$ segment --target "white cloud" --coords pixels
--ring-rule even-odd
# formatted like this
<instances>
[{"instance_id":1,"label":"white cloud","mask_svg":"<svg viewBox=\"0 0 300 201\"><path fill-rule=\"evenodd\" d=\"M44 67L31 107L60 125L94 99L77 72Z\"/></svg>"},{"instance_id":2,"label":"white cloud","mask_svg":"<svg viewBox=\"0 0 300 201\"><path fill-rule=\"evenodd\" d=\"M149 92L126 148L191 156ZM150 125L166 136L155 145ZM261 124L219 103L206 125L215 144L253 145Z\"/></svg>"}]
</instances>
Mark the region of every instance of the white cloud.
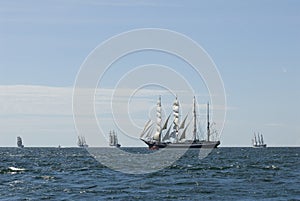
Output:
<instances>
[{"instance_id":1,"label":"white cloud","mask_svg":"<svg viewBox=\"0 0 300 201\"><path fill-rule=\"evenodd\" d=\"M72 94L72 88L58 88L54 87L34 86L0 86L0 114L3 115L71 115L71 103L72 103L70 98Z\"/></svg>"},{"instance_id":2,"label":"white cloud","mask_svg":"<svg viewBox=\"0 0 300 201\"><path fill-rule=\"evenodd\" d=\"M21 135L26 139L27 145L34 146L45 146L62 144L64 146L75 146L77 133L76 132L73 117L72 104L73 88L69 87L27 86L29 85L15 85L13 86L0 86L0 109L1 145L6 146L15 146L15 136ZM105 134L111 129L116 129L120 134L123 130L127 135L120 135L120 141L126 145L135 146L133 145L144 146L138 139L145 122L150 118L155 118L155 106L157 101L158 95L162 95L162 100L164 115L165 119L172 111L172 104L174 100L174 95L168 91L159 89L142 89L133 94L130 93L135 90L123 88L118 90L113 97L114 89L97 89L95 96L95 109L99 124ZM189 112L191 115L192 103L192 95L182 91L176 91L181 105L181 111L183 117ZM205 104L198 102L199 109L203 115L207 109L204 108ZM90 125L92 116L86 116L83 124ZM94 139L89 141L91 145L98 140ZM107 145L107 142L102 142L102 146Z\"/></svg>"}]
</instances>

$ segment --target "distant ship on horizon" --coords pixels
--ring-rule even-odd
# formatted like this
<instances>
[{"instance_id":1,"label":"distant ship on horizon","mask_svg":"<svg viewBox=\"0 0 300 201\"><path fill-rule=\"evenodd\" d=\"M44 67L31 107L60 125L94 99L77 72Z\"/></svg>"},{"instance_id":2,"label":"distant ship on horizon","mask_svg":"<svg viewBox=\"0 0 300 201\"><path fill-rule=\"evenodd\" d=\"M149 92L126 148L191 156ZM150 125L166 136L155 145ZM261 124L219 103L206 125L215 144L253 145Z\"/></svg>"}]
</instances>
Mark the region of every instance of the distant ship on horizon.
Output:
<instances>
[{"instance_id":1,"label":"distant ship on horizon","mask_svg":"<svg viewBox=\"0 0 300 201\"><path fill-rule=\"evenodd\" d=\"M168 122L171 116L170 114L162 125L161 104L161 96L157 102L156 115L156 122L148 121L145 126L140 137L141 140L148 145L149 149L170 148L215 148L220 144L220 140L212 140L212 135L217 133L216 131L212 131L209 116L209 104L207 104L207 128L206 139L200 139L200 138L197 126L196 101L195 96L193 99L193 120L192 139L188 139L186 135L188 129L191 122L187 124L186 123L188 115L186 115L182 122L179 122L179 107L180 107L178 99L176 98L173 104L173 120L172 124L168 126ZM153 132L155 124L156 130L157 131ZM166 132L163 131L166 130Z\"/></svg>"},{"instance_id":2,"label":"distant ship on horizon","mask_svg":"<svg viewBox=\"0 0 300 201\"><path fill-rule=\"evenodd\" d=\"M24 148L23 141L22 143L22 139L19 135L17 138L17 147L22 148Z\"/></svg>"},{"instance_id":3,"label":"distant ship on horizon","mask_svg":"<svg viewBox=\"0 0 300 201\"><path fill-rule=\"evenodd\" d=\"M264 143L263 135L258 133L257 136L254 132L254 138L252 140L253 148L266 148L267 146L268 145Z\"/></svg>"},{"instance_id":4,"label":"distant ship on horizon","mask_svg":"<svg viewBox=\"0 0 300 201\"><path fill-rule=\"evenodd\" d=\"M78 136L78 140L77 143L78 147L83 148L87 148L88 146L88 144L87 144L84 136Z\"/></svg>"},{"instance_id":5,"label":"distant ship on horizon","mask_svg":"<svg viewBox=\"0 0 300 201\"><path fill-rule=\"evenodd\" d=\"M113 130L114 131L110 131L109 134L109 145L112 146L117 147L121 147L121 144L118 143L118 140L116 132Z\"/></svg>"}]
</instances>

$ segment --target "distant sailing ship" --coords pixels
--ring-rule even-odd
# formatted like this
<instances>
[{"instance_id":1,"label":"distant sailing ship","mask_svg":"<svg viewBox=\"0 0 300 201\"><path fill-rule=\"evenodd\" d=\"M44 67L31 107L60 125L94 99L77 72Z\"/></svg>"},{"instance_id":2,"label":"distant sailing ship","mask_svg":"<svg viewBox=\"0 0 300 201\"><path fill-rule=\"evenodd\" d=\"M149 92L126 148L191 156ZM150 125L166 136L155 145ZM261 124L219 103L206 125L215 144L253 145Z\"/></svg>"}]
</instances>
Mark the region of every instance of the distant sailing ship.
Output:
<instances>
[{"instance_id":1,"label":"distant sailing ship","mask_svg":"<svg viewBox=\"0 0 300 201\"><path fill-rule=\"evenodd\" d=\"M179 108L180 106L177 97L173 104L173 114L174 118L172 124L168 126L168 122L171 115L169 115L162 127L161 104L161 96L157 103L156 114L156 131L157 132L153 133L154 128L152 127L155 123L150 120L147 122L141 134L140 139L148 145L149 149L170 148L216 148L220 144L220 140L211 140L211 135L212 135L210 122L209 115L209 104L207 104L207 139L200 139L197 127L196 101L195 96L193 99L193 129L192 133L193 135L192 139L186 139L186 133L190 123L189 122L186 126L187 114L181 123L179 123ZM166 131L164 134L164 129Z\"/></svg>"},{"instance_id":2,"label":"distant sailing ship","mask_svg":"<svg viewBox=\"0 0 300 201\"><path fill-rule=\"evenodd\" d=\"M81 148L87 148L88 146L88 144L87 144L84 136L78 136L78 138L77 145Z\"/></svg>"},{"instance_id":3,"label":"distant sailing ship","mask_svg":"<svg viewBox=\"0 0 300 201\"><path fill-rule=\"evenodd\" d=\"M22 139L19 135L17 138L17 146L20 148L24 148L24 146L22 142Z\"/></svg>"},{"instance_id":4,"label":"distant sailing ship","mask_svg":"<svg viewBox=\"0 0 300 201\"><path fill-rule=\"evenodd\" d=\"M110 146L121 147L121 146L118 142L117 134L116 134L114 130L112 131L110 131L109 136L109 144Z\"/></svg>"},{"instance_id":5,"label":"distant sailing ship","mask_svg":"<svg viewBox=\"0 0 300 201\"><path fill-rule=\"evenodd\" d=\"M254 132L254 138L252 139L252 143L254 148L266 148L267 146L264 142L263 135L258 133L256 137L256 135Z\"/></svg>"}]
</instances>

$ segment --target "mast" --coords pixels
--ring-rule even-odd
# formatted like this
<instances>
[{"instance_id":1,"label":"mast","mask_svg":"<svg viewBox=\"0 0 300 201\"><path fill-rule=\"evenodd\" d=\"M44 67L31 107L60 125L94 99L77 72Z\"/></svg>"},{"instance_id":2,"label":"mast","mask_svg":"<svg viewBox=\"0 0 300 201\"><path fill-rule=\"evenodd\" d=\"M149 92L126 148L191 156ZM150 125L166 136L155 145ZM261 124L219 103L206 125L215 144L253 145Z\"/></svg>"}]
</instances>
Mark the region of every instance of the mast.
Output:
<instances>
[{"instance_id":1,"label":"mast","mask_svg":"<svg viewBox=\"0 0 300 201\"><path fill-rule=\"evenodd\" d=\"M173 104L173 108L174 122L174 126L173 128L176 134L177 141L178 139L179 123L179 103L176 95L176 98Z\"/></svg>"},{"instance_id":2,"label":"mast","mask_svg":"<svg viewBox=\"0 0 300 201\"><path fill-rule=\"evenodd\" d=\"M261 139L259 133L257 135L259 145L261 145L262 144Z\"/></svg>"},{"instance_id":3,"label":"mast","mask_svg":"<svg viewBox=\"0 0 300 201\"><path fill-rule=\"evenodd\" d=\"M255 134L254 132L254 137L255 145L257 145L257 139Z\"/></svg>"},{"instance_id":4,"label":"mast","mask_svg":"<svg viewBox=\"0 0 300 201\"><path fill-rule=\"evenodd\" d=\"M264 144L263 135L261 133L261 140L262 146Z\"/></svg>"},{"instance_id":5,"label":"mast","mask_svg":"<svg viewBox=\"0 0 300 201\"><path fill-rule=\"evenodd\" d=\"M81 146L81 140L79 135L78 138L77 145L80 146Z\"/></svg>"},{"instance_id":6,"label":"mast","mask_svg":"<svg viewBox=\"0 0 300 201\"><path fill-rule=\"evenodd\" d=\"M196 102L195 97L194 95L193 102L193 125L194 123L193 128L193 135L194 141L196 141L196 137L197 139L196 134L197 130L196 121Z\"/></svg>"},{"instance_id":7,"label":"mast","mask_svg":"<svg viewBox=\"0 0 300 201\"><path fill-rule=\"evenodd\" d=\"M210 129L209 114L209 103L207 103L207 141L210 141Z\"/></svg>"},{"instance_id":8,"label":"mast","mask_svg":"<svg viewBox=\"0 0 300 201\"><path fill-rule=\"evenodd\" d=\"M113 131L114 137L114 145L117 145L118 144L118 140L117 135L115 132L116 131Z\"/></svg>"},{"instance_id":9,"label":"mast","mask_svg":"<svg viewBox=\"0 0 300 201\"><path fill-rule=\"evenodd\" d=\"M159 142L161 141L160 137L161 139L160 133L161 135L161 124L162 120L161 113L161 98L159 95L159 99L157 103L156 114L156 132L153 137L153 139L159 141Z\"/></svg>"},{"instance_id":10,"label":"mast","mask_svg":"<svg viewBox=\"0 0 300 201\"><path fill-rule=\"evenodd\" d=\"M110 129L109 136L110 142L110 146L113 146L114 144L114 139L112 131Z\"/></svg>"},{"instance_id":11,"label":"mast","mask_svg":"<svg viewBox=\"0 0 300 201\"><path fill-rule=\"evenodd\" d=\"M85 138L86 137L82 136L82 144L85 145L86 143Z\"/></svg>"}]
</instances>

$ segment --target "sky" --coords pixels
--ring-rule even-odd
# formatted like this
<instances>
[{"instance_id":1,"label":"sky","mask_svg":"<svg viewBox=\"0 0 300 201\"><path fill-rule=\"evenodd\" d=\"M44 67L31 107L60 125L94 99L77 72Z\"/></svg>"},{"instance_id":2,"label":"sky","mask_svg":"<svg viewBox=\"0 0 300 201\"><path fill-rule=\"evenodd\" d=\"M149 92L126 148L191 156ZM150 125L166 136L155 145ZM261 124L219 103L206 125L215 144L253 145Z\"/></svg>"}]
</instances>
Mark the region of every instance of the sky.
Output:
<instances>
[{"instance_id":1,"label":"sky","mask_svg":"<svg viewBox=\"0 0 300 201\"><path fill-rule=\"evenodd\" d=\"M25 146L76 146L77 135L72 110L72 91L80 67L87 57L99 44L116 35L133 29L148 28L168 29L185 35L200 45L209 55L215 64L223 81L227 100L226 115L224 128L220 134L221 146L250 146L254 131L262 133L268 146L300 146L300 61L299 57L300 49L300 2L296 0L278 1L274 0L228 1L217 0L211 1L143 1L113 0L101 1L91 0L27 1L2 0L0 5L0 146L15 146L17 136L22 136ZM171 66L183 76L188 77L196 91L199 109L201 114L205 113L205 103L211 99L203 81L198 81L191 71L180 70L180 66L186 65L181 61L166 54L149 51L131 55L116 62L98 88L96 95L96 112L104 126L103 130L107 133L109 129L116 129L109 110L103 110L102 105L109 109L111 102L107 98L113 94L113 89L131 67L150 64L154 61L159 64ZM162 95L163 104L166 108L165 117L170 112L173 99L165 90L152 86L139 91L129 105L134 119L134 129L130 130L131 125L127 125L133 136L123 136L121 130L119 138L123 146L145 146L137 138L149 116L152 117L158 94ZM184 109L182 116L188 113L191 97L180 98ZM124 91L132 85L124 85ZM117 100L123 100L120 93ZM214 111L219 108L215 104Z\"/></svg>"}]
</instances>

